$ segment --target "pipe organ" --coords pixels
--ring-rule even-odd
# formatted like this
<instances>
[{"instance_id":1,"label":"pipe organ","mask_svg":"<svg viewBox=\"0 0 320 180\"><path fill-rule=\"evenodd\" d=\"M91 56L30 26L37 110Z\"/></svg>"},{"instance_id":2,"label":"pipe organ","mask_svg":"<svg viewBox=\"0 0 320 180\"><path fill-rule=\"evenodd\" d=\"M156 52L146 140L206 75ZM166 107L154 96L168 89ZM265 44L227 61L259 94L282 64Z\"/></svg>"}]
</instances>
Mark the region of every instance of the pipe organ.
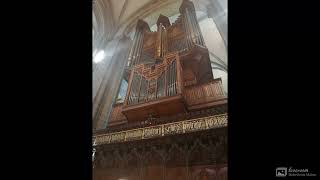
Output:
<instances>
[{"instance_id":1,"label":"pipe organ","mask_svg":"<svg viewBox=\"0 0 320 180\"><path fill-rule=\"evenodd\" d=\"M94 165L94 179L131 179L136 180L157 179L161 180L186 179L216 179L223 180L227 179L227 129L227 98L223 90L220 78L214 79L208 51L205 45L196 16L194 5L190 0L184 0L179 8L180 16L171 24L168 17L160 15L157 21L157 31L151 32L147 23L142 20L138 21L124 76L124 79L128 82L128 86L125 98L123 102L115 104L108 122L108 126L104 131L94 132L97 142Z\"/></svg>"},{"instance_id":2,"label":"pipe organ","mask_svg":"<svg viewBox=\"0 0 320 180\"><path fill-rule=\"evenodd\" d=\"M214 80L208 51L205 45L196 16L195 9L193 3L187 0L183 0L179 10L181 14L174 23L171 24L168 17L160 15L157 21L157 32L151 32L148 24L142 20L138 20L133 41L134 41L129 54L125 79L128 79L128 87L126 97L123 104L122 112L127 117L128 121L141 121L152 115L159 117L166 115L167 116L178 113L187 111L194 108L188 105L197 103L190 103L190 94L201 92L195 89L203 89L204 84L212 86L218 86L222 83L212 83ZM208 103L205 99L203 103ZM217 89L215 88L205 88L208 89ZM205 94L213 94L209 92ZM197 93L193 95L199 96ZM201 100L197 101L201 104ZM201 98L206 99L206 97Z\"/></svg>"}]
</instances>

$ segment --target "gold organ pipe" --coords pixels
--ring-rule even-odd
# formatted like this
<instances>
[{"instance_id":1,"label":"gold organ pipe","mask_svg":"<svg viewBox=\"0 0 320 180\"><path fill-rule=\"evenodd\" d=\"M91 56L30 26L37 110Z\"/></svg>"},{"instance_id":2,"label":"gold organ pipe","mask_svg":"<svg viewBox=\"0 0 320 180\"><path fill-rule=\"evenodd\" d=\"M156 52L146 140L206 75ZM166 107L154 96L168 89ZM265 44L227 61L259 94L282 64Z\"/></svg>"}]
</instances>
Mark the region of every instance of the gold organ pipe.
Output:
<instances>
[{"instance_id":1,"label":"gold organ pipe","mask_svg":"<svg viewBox=\"0 0 320 180\"><path fill-rule=\"evenodd\" d=\"M156 54L156 58L160 58L161 56L161 46L162 36L161 38L162 34L162 27L161 29L162 24L161 22L158 26L157 35L157 39L156 46L157 44Z\"/></svg>"}]
</instances>

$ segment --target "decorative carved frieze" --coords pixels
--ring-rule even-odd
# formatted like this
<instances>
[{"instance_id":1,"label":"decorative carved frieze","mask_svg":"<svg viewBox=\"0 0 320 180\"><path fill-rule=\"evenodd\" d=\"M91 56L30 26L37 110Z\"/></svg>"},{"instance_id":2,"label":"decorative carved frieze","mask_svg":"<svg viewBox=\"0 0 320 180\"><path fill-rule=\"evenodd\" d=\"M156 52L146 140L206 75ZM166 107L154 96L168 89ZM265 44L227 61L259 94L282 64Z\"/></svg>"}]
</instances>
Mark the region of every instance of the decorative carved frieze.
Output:
<instances>
[{"instance_id":1,"label":"decorative carved frieze","mask_svg":"<svg viewBox=\"0 0 320 180\"><path fill-rule=\"evenodd\" d=\"M177 134L183 133L183 123L179 122L175 122L177 123L173 123L165 124L164 127L164 132L166 135Z\"/></svg>"},{"instance_id":2,"label":"decorative carved frieze","mask_svg":"<svg viewBox=\"0 0 320 180\"><path fill-rule=\"evenodd\" d=\"M217 128L222 127L227 127L227 114L218 115L200 118L170 123L154 126L123 131L118 132L114 133L109 133L96 136L93 137L93 142L94 142L93 146L98 146L98 145L114 143L125 142L129 141L146 139L177 134L181 134L191 132Z\"/></svg>"},{"instance_id":3,"label":"decorative carved frieze","mask_svg":"<svg viewBox=\"0 0 320 180\"><path fill-rule=\"evenodd\" d=\"M162 126L152 126L154 127L149 127L144 129L144 137L143 137L144 139L149 138L158 137L163 135L162 130L163 129Z\"/></svg>"},{"instance_id":4,"label":"decorative carved frieze","mask_svg":"<svg viewBox=\"0 0 320 180\"><path fill-rule=\"evenodd\" d=\"M134 140L139 139L142 137L143 137L143 129L133 129L135 130L126 131L125 135L126 139L126 141Z\"/></svg>"},{"instance_id":5,"label":"decorative carved frieze","mask_svg":"<svg viewBox=\"0 0 320 180\"><path fill-rule=\"evenodd\" d=\"M183 128L185 132L189 132L203 130L207 129L206 123L205 119L197 119L189 121L183 123Z\"/></svg>"}]
</instances>

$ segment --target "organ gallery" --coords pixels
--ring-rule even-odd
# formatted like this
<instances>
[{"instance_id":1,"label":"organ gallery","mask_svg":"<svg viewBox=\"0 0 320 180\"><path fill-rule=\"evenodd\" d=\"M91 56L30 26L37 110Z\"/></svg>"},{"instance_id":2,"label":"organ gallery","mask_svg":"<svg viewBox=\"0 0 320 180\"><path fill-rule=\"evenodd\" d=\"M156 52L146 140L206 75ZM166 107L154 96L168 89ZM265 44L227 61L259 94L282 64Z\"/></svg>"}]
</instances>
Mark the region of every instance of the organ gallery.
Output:
<instances>
[{"instance_id":1,"label":"organ gallery","mask_svg":"<svg viewBox=\"0 0 320 180\"><path fill-rule=\"evenodd\" d=\"M160 15L156 23L157 30L153 32L145 21L140 19L136 23L134 36L128 55L123 76L124 81L128 83L123 101L116 101L113 105L108 121L108 127L94 132L93 143L94 148L93 159L93 180L100 180L203 180L222 180L227 179L227 96L224 92L221 79L213 76L209 53L198 22L194 5L191 1L184 0L179 8L180 16L172 23L165 15Z\"/></svg>"}]
</instances>

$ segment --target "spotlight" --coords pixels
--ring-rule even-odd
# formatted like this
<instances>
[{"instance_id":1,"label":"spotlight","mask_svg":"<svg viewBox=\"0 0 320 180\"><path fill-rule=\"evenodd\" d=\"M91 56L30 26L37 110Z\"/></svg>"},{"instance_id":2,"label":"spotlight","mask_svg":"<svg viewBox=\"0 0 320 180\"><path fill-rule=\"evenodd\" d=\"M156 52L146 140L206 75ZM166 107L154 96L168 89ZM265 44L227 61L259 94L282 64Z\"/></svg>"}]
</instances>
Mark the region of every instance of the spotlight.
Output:
<instances>
[{"instance_id":1,"label":"spotlight","mask_svg":"<svg viewBox=\"0 0 320 180\"><path fill-rule=\"evenodd\" d=\"M105 52L102 50L98 52L95 56L93 61L96 63L97 63L101 62L104 58L105 56Z\"/></svg>"}]
</instances>

